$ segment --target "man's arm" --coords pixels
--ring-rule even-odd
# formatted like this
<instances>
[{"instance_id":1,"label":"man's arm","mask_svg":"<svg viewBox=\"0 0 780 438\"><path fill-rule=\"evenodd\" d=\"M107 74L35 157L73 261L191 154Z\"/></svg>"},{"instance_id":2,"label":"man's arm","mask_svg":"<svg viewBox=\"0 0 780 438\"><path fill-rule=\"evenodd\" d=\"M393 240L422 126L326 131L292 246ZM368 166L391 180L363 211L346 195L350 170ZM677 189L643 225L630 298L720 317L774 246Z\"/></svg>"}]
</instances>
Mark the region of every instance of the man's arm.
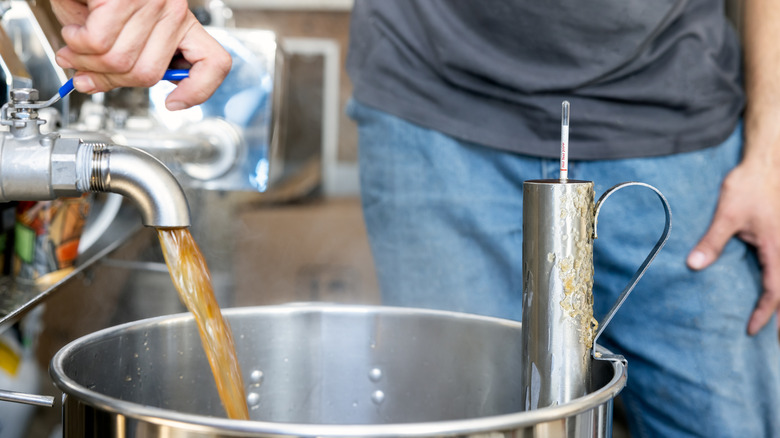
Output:
<instances>
[{"instance_id":1,"label":"man's arm","mask_svg":"<svg viewBox=\"0 0 780 438\"><path fill-rule=\"evenodd\" d=\"M718 206L709 229L688 257L688 265L694 269L703 269L715 261L729 239L735 235L756 248L762 269L763 293L748 323L748 333L756 334L780 308L780 44L780 2L773 0L748 0L743 3L745 10L745 26L744 45L747 103L744 119L744 149L742 162L728 174L722 186Z\"/></svg>"},{"instance_id":2,"label":"man's arm","mask_svg":"<svg viewBox=\"0 0 780 438\"><path fill-rule=\"evenodd\" d=\"M74 80L75 89L87 93L100 92L123 86L150 86L159 81L177 51L191 65L189 78L182 80L179 85L167 98L166 105L171 110L182 109L201 103L211 96L230 70L231 57L204 29L189 10L186 0L52 0L52 8L63 26L62 35L67 46L56 53L59 66L77 70Z\"/></svg>"}]
</instances>

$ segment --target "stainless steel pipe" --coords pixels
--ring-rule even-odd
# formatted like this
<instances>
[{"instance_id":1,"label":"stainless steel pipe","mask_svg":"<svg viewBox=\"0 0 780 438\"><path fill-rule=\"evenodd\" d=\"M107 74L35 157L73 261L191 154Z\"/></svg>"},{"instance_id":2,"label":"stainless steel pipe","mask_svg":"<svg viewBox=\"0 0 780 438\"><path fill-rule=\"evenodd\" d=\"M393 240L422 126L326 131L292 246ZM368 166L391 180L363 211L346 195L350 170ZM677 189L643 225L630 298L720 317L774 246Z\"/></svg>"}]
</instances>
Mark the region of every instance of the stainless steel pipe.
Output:
<instances>
[{"instance_id":1,"label":"stainless steel pipe","mask_svg":"<svg viewBox=\"0 0 780 438\"><path fill-rule=\"evenodd\" d=\"M593 266L592 255L593 239L594 195L593 182L587 181L532 180L524 182L523 203L523 323L522 354L525 408L531 410L566 403L586 394L590 375L590 352L593 347L594 330L597 324L593 316Z\"/></svg>"},{"instance_id":2,"label":"stainless steel pipe","mask_svg":"<svg viewBox=\"0 0 780 438\"><path fill-rule=\"evenodd\" d=\"M118 193L132 200L140 210L144 225L158 227L185 227L191 225L187 200L180 185L168 168L150 154L133 148L99 143L86 143L77 138L63 138L56 134L42 135L39 128L43 121L39 119L35 109L29 108L29 104L37 101L38 93L36 89L15 89L11 91L11 102L4 105L0 114L0 123L9 126L9 131L0 137L0 202L16 200L47 200L59 197L78 196L82 193L93 191Z\"/></svg>"},{"instance_id":3,"label":"stainless steel pipe","mask_svg":"<svg viewBox=\"0 0 780 438\"><path fill-rule=\"evenodd\" d=\"M23 393L12 391L0 390L0 401L12 402L37 406L48 407L53 406L54 401L54 397L34 394Z\"/></svg>"},{"instance_id":4,"label":"stainless steel pipe","mask_svg":"<svg viewBox=\"0 0 780 438\"><path fill-rule=\"evenodd\" d=\"M140 211L144 225L156 227L185 227L190 225L189 208L184 192L177 180L164 164L148 153L135 148L97 143L85 143L79 150L79 190L116 193L133 200Z\"/></svg>"}]
</instances>

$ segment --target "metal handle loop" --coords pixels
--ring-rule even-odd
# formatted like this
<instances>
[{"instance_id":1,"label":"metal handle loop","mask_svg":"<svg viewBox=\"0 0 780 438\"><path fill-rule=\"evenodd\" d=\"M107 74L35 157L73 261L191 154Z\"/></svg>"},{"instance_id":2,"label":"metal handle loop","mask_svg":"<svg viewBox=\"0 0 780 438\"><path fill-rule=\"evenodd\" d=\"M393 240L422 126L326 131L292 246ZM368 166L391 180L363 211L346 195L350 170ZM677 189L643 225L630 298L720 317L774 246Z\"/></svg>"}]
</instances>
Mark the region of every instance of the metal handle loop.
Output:
<instances>
[{"instance_id":1,"label":"metal handle loop","mask_svg":"<svg viewBox=\"0 0 780 438\"><path fill-rule=\"evenodd\" d=\"M660 250L664 246L667 241L671 231L671 210L668 202L662 193L657 189L649 184L638 182L624 182L613 187L606 191L599 199L596 204L594 218L593 239L597 238L598 215L603 204L606 199L620 189L630 186L640 186L648 188L655 192L663 204L665 215L665 226L661 236L620 295L612 308L600 323L593 340L593 355L597 358L596 349L596 344L598 339L617 311L625 301L630 293L641 278Z\"/></svg>"}]
</instances>

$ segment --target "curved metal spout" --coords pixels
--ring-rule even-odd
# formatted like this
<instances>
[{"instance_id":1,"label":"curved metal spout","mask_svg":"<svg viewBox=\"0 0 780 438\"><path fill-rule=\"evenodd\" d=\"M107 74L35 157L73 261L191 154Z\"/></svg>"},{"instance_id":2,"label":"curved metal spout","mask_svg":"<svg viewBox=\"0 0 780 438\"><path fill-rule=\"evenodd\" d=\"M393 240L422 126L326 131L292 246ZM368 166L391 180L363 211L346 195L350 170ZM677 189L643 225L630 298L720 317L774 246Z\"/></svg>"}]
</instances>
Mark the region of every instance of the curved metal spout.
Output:
<instances>
[{"instance_id":1,"label":"curved metal spout","mask_svg":"<svg viewBox=\"0 0 780 438\"><path fill-rule=\"evenodd\" d=\"M176 179L165 165L149 153L130 147L99 143L83 143L79 149L77 158L79 173L78 181L80 191L89 191L118 193L134 201L140 211L143 224L147 226L162 228L189 227L190 223L188 204L182 188Z\"/></svg>"},{"instance_id":2,"label":"curved metal spout","mask_svg":"<svg viewBox=\"0 0 780 438\"><path fill-rule=\"evenodd\" d=\"M131 147L98 143L84 143L77 139L52 136L27 135L28 126L20 129L12 128L12 135L0 136L0 202L16 200L47 200L56 198L77 196L85 192L110 192L119 194L132 200L140 210L143 224L152 227L171 228L191 226L188 204L182 188L168 168L152 155Z\"/></svg>"}]
</instances>

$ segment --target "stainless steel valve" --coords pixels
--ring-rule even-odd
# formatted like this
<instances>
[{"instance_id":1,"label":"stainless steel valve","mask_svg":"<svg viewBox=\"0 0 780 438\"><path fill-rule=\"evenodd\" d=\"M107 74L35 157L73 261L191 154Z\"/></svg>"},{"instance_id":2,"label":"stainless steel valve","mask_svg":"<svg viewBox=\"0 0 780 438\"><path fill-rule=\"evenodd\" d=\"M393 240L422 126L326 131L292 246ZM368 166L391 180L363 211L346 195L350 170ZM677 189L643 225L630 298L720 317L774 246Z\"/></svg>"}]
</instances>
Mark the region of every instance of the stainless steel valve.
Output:
<instances>
[{"instance_id":1,"label":"stainless steel valve","mask_svg":"<svg viewBox=\"0 0 780 438\"><path fill-rule=\"evenodd\" d=\"M44 122L38 118L37 110L29 106L39 98L37 90L28 88L10 90L11 101L4 105L0 114L0 123L9 127L9 131L0 137L0 203L15 200L46 200L58 197L78 196L85 192L108 192L117 193L132 200L140 210L144 225L156 227L186 227L190 225L189 207L181 186L166 166L146 152L130 147L103 143L85 142L77 138L64 138L55 133L44 135L40 133L40 125Z\"/></svg>"}]
</instances>

